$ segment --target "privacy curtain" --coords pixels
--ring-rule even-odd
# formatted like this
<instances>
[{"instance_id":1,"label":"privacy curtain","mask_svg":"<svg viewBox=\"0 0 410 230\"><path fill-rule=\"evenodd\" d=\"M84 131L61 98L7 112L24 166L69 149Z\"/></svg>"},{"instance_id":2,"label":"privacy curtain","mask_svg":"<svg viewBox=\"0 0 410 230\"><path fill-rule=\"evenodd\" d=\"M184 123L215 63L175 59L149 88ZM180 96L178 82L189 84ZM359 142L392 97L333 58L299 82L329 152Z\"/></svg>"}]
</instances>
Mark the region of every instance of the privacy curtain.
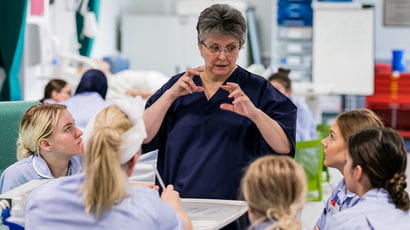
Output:
<instances>
[{"instance_id":1,"label":"privacy curtain","mask_svg":"<svg viewBox=\"0 0 410 230\"><path fill-rule=\"evenodd\" d=\"M94 39L89 38L82 35L84 20L84 18L80 11L80 7L76 13L76 22L77 34L78 42L79 42L81 46L79 50L80 55L89 57L91 53L93 42ZM88 10L94 12L97 19L98 21L99 10L100 0L89 0L88 3Z\"/></svg>"},{"instance_id":2,"label":"privacy curtain","mask_svg":"<svg viewBox=\"0 0 410 230\"><path fill-rule=\"evenodd\" d=\"M28 0L0 0L0 65L5 71L6 76L0 91L0 101L21 100L22 98L19 78L20 74L19 72L22 60L24 40L24 34L26 22L26 13Z\"/></svg>"}]
</instances>

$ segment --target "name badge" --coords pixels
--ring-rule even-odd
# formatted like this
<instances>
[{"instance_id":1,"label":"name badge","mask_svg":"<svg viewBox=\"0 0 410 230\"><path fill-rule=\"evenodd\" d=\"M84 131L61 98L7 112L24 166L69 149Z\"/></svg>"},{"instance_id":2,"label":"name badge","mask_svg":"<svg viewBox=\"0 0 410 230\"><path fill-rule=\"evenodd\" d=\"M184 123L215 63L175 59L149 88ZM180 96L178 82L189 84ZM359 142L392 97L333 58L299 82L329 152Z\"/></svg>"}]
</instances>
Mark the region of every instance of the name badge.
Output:
<instances>
[{"instance_id":1,"label":"name badge","mask_svg":"<svg viewBox=\"0 0 410 230\"><path fill-rule=\"evenodd\" d=\"M329 203L329 208L333 213L337 213L340 212L340 207L337 203L336 201L332 200L330 200Z\"/></svg>"}]
</instances>

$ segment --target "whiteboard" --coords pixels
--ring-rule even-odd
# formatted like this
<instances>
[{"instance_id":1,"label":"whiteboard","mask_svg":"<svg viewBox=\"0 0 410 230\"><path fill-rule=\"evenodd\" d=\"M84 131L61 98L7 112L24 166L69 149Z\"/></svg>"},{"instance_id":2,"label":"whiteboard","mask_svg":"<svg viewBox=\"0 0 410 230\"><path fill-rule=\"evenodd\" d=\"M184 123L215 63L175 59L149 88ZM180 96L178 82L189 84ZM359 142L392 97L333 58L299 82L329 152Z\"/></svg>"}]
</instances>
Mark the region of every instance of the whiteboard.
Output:
<instances>
[{"instance_id":1,"label":"whiteboard","mask_svg":"<svg viewBox=\"0 0 410 230\"><path fill-rule=\"evenodd\" d=\"M360 4L346 3L329 3L327 4L322 3L314 5L313 44L313 50L312 77L315 88L326 88L328 92L332 94L355 95L372 95L374 91L374 7L364 7Z\"/></svg>"}]
</instances>

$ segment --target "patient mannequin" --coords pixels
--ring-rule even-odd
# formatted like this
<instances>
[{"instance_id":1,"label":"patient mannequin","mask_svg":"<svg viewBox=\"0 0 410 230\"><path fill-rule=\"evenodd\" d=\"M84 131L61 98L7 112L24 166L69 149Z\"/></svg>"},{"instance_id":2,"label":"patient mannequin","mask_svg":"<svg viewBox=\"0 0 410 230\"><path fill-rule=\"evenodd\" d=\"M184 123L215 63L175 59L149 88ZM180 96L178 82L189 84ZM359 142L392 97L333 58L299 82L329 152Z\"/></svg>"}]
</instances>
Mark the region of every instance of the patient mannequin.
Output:
<instances>
[{"instance_id":1,"label":"patient mannequin","mask_svg":"<svg viewBox=\"0 0 410 230\"><path fill-rule=\"evenodd\" d=\"M159 72L155 71L146 71L124 70L114 74L110 72L110 65L106 62L102 60L96 60L100 70L107 76L108 80L108 86L107 99L117 98L129 96L135 97L140 95L143 99L147 99L149 97L167 81L169 80L165 75Z\"/></svg>"}]
</instances>

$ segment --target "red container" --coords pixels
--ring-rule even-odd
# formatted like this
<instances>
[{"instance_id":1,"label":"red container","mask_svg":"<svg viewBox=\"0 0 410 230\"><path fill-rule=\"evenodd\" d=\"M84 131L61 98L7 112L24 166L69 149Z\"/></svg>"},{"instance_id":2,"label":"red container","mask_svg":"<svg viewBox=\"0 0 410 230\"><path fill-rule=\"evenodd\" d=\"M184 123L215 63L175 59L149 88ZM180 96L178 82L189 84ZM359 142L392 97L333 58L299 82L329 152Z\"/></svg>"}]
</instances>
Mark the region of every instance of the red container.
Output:
<instances>
[{"instance_id":1,"label":"red container","mask_svg":"<svg viewBox=\"0 0 410 230\"><path fill-rule=\"evenodd\" d=\"M380 71L375 73L375 90L374 95L366 97L366 107L372 110L382 118L385 123L385 126L394 128L400 132L403 137L410 138L410 73L404 73L385 71Z\"/></svg>"}]
</instances>

